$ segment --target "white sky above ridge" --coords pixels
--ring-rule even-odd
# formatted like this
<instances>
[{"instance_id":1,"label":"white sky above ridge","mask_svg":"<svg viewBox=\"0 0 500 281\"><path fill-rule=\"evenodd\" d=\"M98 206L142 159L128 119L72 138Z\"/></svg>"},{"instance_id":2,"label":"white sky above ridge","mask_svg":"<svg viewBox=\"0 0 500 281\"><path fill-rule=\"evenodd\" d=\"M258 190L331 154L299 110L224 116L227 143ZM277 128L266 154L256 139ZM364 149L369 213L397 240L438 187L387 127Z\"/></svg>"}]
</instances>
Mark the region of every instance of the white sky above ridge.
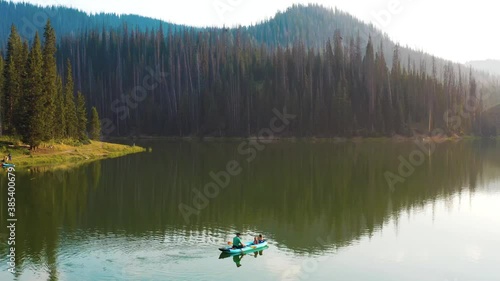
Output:
<instances>
[{"instance_id":1,"label":"white sky above ridge","mask_svg":"<svg viewBox=\"0 0 500 281\"><path fill-rule=\"evenodd\" d=\"M62 5L80 9L89 13L104 12L112 12L120 14L134 14L156 18L175 23L198 26L222 26L249 25L272 17L277 11L285 9L296 3L316 3L329 7L334 7L347 12L366 22L372 22L396 41L403 45L427 52L443 58L463 63L471 60L500 59L500 37L497 29L500 25L500 2L489 0L463 1L449 0L319 0L314 1L300 0L191 0L168 1L148 0L135 1L115 0L34 0L20 1L16 0L12 2L27 2L43 5Z\"/></svg>"}]
</instances>

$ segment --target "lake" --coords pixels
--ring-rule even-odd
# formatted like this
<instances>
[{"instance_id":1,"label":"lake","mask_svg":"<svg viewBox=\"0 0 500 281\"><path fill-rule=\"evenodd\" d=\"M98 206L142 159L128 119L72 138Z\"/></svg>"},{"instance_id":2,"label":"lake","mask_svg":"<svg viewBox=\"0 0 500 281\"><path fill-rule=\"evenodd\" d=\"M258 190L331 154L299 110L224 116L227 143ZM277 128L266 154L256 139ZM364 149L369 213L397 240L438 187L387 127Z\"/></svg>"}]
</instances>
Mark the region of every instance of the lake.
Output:
<instances>
[{"instance_id":1,"label":"lake","mask_svg":"<svg viewBox=\"0 0 500 281\"><path fill-rule=\"evenodd\" d=\"M500 143L493 141L465 141L421 148L412 143L371 142L359 143L307 143L299 142L267 143L256 146L238 142L189 142L145 141L137 144L153 148L152 152L94 162L66 171L16 171L16 275L8 273L7 178L5 170L0 177L0 234L2 238L0 263L0 280L230 280L424 280L429 281L500 280L500 170ZM246 241L261 233L269 240L269 249L242 256L221 258L218 248L228 244L238 230Z\"/></svg>"}]
</instances>

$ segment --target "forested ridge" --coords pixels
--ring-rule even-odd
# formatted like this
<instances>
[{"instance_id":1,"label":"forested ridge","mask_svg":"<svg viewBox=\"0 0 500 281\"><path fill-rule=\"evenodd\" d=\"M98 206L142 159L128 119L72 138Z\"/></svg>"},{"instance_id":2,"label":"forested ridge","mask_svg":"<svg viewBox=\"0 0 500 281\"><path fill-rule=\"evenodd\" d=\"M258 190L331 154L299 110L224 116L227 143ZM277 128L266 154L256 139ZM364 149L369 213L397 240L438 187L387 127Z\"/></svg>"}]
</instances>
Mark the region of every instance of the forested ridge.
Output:
<instances>
[{"instance_id":1,"label":"forested ridge","mask_svg":"<svg viewBox=\"0 0 500 281\"><path fill-rule=\"evenodd\" d=\"M218 28L172 28L161 23L151 30L125 25L114 28L96 28L64 36L59 39L56 57L62 84L74 79L75 90L82 92L88 105L94 105L106 124L103 130L107 135L216 136L250 136L258 134L260 129L268 127L275 108L298 116L284 131L282 136L372 136L411 135L416 132L427 133L438 127L449 134L490 134L492 128L485 128L481 121L482 104L473 108L459 124L442 117L448 111L455 115L465 111L466 102L491 94L495 89L478 84L472 71L437 59L416 59L403 54L404 48L394 45L388 57L385 37L376 36L365 41L362 32L349 32L342 24L322 43L312 44L300 34L285 38L273 37L273 29L269 32L263 28L258 32L250 32L251 28L222 29ZM318 6L296 6L291 11L317 12L325 9ZM73 67L72 75L63 75L67 59ZM301 15L292 13L288 16L294 20ZM8 131L9 125L5 119L4 126Z\"/></svg>"},{"instance_id":2,"label":"forested ridge","mask_svg":"<svg viewBox=\"0 0 500 281\"><path fill-rule=\"evenodd\" d=\"M393 50L396 45L388 36L372 24L366 23L339 9L328 8L315 4L304 5L294 5L284 11L280 11L274 17L250 26L216 28L229 33L234 37L239 33L243 32L251 39L253 44L264 45L270 49L274 49L278 46L289 47L299 41L307 47L318 49L324 48L327 40L332 38L334 32L338 30L345 37L359 37L362 45L366 45L370 36L375 43L375 49L382 47L389 68L392 66L392 56ZM212 28L187 26L136 15L107 13L95 13L91 14L72 8L61 6L42 6L25 3L13 3L9 1L0 0L0 49L5 46L10 32L10 25L13 24L18 27L18 31L23 39L32 40L36 31L42 34L46 20L50 19L59 39L69 36L77 36L82 33L93 30L108 31L121 28L127 26L129 30L137 30L145 32L158 29L161 24L165 34L178 32L186 30L205 31ZM422 51L414 50L406 46L400 46L400 57L405 59L410 56L413 61L425 61L428 73L432 74L432 64L433 56ZM438 74L442 75L442 70L450 62L438 58L434 58ZM492 80L490 76L478 70L475 75L480 82ZM466 66L454 63L455 71L458 71L458 67Z\"/></svg>"},{"instance_id":3,"label":"forested ridge","mask_svg":"<svg viewBox=\"0 0 500 281\"><path fill-rule=\"evenodd\" d=\"M70 35L77 35L88 30L96 29L100 30L105 29L118 28L124 25L128 25L135 28L136 27L143 31L158 26L160 20L134 15L121 15L105 13L89 14L74 8L59 6L44 6L27 3L16 3L4 0L0 0L0 41L0 45L5 46L10 33L10 27L12 23L17 27L20 35L23 39L32 40L36 31L41 35L44 31L44 27L47 20L50 20L55 31L60 38ZM169 23L165 23L166 27L174 30L185 28L185 26Z\"/></svg>"},{"instance_id":4,"label":"forested ridge","mask_svg":"<svg viewBox=\"0 0 500 281\"><path fill-rule=\"evenodd\" d=\"M0 55L0 75L1 119L0 133L18 137L32 148L36 148L42 141L65 140L88 142L88 119L85 98L79 90L75 97L71 64L68 59L65 69L66 75L64 86L56 66L56 35L49 21L45 25L43 36L43 43L37 31L30 47L28 41L22 41L15 26L12 25L5 58ZM96 122L97 116L93 107L92 113L91 134L96 140L96 132L101 128Z\"/></svg>"}]
</instances>

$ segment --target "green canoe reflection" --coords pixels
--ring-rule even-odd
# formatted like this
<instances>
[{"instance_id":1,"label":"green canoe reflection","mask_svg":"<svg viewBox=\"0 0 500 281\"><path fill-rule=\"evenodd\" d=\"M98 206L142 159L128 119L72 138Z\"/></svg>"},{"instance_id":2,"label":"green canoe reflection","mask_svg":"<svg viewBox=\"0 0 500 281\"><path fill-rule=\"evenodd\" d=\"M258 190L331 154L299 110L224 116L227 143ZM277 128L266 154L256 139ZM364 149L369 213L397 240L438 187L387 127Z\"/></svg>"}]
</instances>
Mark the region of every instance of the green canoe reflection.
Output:
<instances>
[{"instance_id":1,"label":"green canoe reflection","mask_svg":"<svg viewBox=\"0 0 500 281\"><path fill-rule=\"evenodd\" d=\"M259 256L263 256L263 252L269 248L269 246L266 246L263 248L248 251L242 254L241 253L237 254L233 254L227 253L224 252L220 254L219 259L224 259L232 257L233 262L235 263L236 267L240 267L242 266L241 262L243 258L245 256L257 258Z\"/></svg>"}]
</instances>

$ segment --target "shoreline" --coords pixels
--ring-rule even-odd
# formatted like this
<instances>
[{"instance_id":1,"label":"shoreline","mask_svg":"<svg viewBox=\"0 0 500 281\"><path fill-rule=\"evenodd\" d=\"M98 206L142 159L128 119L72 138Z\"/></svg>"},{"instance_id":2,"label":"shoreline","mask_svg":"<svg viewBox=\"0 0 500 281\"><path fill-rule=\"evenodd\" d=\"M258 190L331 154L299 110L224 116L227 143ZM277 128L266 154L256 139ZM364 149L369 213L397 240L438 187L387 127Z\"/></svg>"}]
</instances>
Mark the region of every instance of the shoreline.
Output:
<instances>
[{"instance_id":1,"label":"shoreline","mask_svg":"<svg viewBox=\"0 0 500 281\"><path fill-rule=\"evenodd\" d=\"M12 156L12 161L6 162L14 164L16 168L52 167L56 167L60 166L66 168L98 160L109 159L147 151L147 149L139 146L134 146L98 141L92 141L88 144L78 146L61 144L45 144L35 151L30 151L24 146L18 146L8 142L3 141L0 145L2 149L2 158L10 152Z\"/></svg>"},{"instance_id":2,"label":"shoreline","mask_svg":"<svg viewBox=\"0 0 500 281\"><path fill-rule=\"evenodd\" d=\"M500 137L461 136L443 137L432 137L425 135L417 135L412 137L408 137L396 135L392 137L285 137L259 138L254 136L250 137L197 137L193 136L179 137L148 136L128 137L117 137L109 138L109 140L129 141L133 143L137 141L147 141L194 142L228 142L247 141L254 142L258 141L264 143L296 142L317 143L346 143L350 142L354 143L373 142L388 142L397 143L414 142L418 141L426 143L433 142L437 143L465 141L470 140L498 140Z\"/></svg>"}]
</instances>

